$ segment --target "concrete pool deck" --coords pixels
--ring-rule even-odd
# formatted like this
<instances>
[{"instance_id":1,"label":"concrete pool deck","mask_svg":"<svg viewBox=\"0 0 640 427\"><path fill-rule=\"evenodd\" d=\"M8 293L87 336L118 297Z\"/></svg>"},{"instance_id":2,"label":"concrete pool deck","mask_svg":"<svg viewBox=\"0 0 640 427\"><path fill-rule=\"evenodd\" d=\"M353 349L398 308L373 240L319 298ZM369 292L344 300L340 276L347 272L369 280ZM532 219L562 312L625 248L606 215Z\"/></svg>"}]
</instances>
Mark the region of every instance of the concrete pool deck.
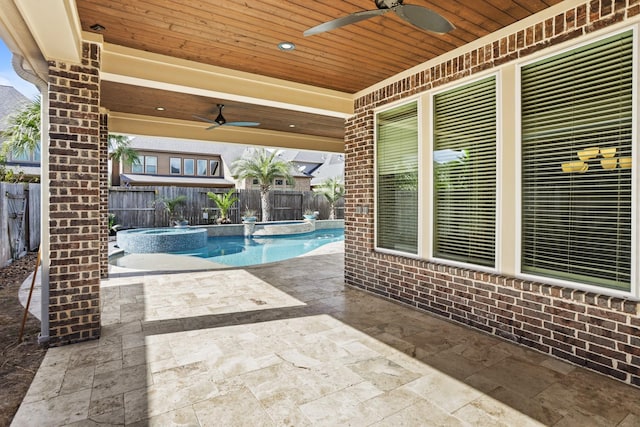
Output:
<instances>
[{"instance_id":1,"label":"concrete pool deck","mask_svg":"<svg viewBox=\"0 0 640 427\"><path fill-rule=\"evenodd\" d=\"M126 272L102 281L102 335L99 340L49 349L13 422L12 426L171 425L208 426L339 426L343 425L414 426L635 426L640 425L640 390L551 357L344 286L342 245L330 244L313 253L286 261L247 268L174 273Z\"/></svg>"}]
</instances>

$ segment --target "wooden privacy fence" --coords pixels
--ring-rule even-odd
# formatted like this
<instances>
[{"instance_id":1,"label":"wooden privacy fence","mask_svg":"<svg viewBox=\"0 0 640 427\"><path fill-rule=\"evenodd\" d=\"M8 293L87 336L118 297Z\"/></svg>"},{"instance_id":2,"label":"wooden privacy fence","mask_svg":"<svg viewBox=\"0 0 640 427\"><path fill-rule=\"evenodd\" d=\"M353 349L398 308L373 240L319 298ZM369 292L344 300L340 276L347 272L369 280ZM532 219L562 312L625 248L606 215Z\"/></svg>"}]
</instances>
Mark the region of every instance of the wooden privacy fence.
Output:
<instances>
[{"instance_id":1,"label":"wooden privacy fence","mask_svg":"<svg viewBox=\"0 0 640 427\"><path fill-rule=\"evenodd\" d=\"M219 216L219 211L214 202L208 198L207 192L223 194L228 190L221 189L159 186L155 187L111 188L109 195L109 212L115 215L115 222L122 228L141 228L170 226L169 216L162 204L157 201L164 199L173 199L181 195L185 195L188 203L178 208L179 214L187 220L190 225L201 225L214 224ZM329 217L329 204L323 196L316 195L312 192L290 191L271 191L271 220L293 220L302 219L304 211L308 209L320 212L320 218L325 219ZM242 214L247 208L256 211L259 219L261 215L261 202L259 190L236 190L236 195L239 199L229 211L228 215L233 223L240 223ZM343 199L336 204L336 218L343 218Z\"/></svg>"},{"instance_id":2,"label":"wooden privacy fence","mask_svg":"<svg viewBox=\"0 0 640 427\"><path fill-rule=\"evenodd\" d=\"M40 245L40 203L41 197L40 184L17 184L0 182L0 267L5 266L13 260L18 259L28 251L35 251Z\"/></svg>"}]
</instances>

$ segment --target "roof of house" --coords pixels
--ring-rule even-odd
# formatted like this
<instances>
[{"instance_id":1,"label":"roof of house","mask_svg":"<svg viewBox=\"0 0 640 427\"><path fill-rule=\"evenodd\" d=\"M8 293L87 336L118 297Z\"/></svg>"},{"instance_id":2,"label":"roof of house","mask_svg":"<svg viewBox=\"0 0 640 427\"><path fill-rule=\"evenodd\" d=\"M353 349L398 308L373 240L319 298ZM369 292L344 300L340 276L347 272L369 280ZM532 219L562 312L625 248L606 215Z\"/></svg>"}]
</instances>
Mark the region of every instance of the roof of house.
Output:
<instances>
[{"instance_id":1,"label":"roof of house","mask_svg":"<svg viewBox=\"0 0 640 427\"><path fill-rule=\"evenodd\" d=\"M9 116L19 110L23 106L29 103L30 100L12 86L0 85L0 129L5 129L7 125L7 121Z\"/></svg>"},{"instance_id":2,"label":"roof of house","mask_svg":"<svg viewBox=\"0 0 640 427\"><path fill-rule=\"evenodd\" d=\"M197 154L220 155L224 163L229 166L236 160L251 153L256 147L243 145L217 142L210 142L159 137L136 136L131 139L131 147L140 150L148 150ZM293 162L295 165L293 172L293 177L307 177L330 157L335 155L322 152L316 152L300 150L291 150L279 149L278 155L281 159Z\"/></svg>"},{"instance_id":3,"label":"roof of house","mask_svg":"<svg viewBox=\"0 0 640 427\"><path fill-rule=\"evenodd\" d=\"M234 183L223 178L203 178L199 177L195 178L171 176L162 176L138 174L121 174L120 176L123 183L126 183L142 185L151 185L160 183L169 185L174 184L201 186L205 187L209 186L218 187L233 187Z\"/></svg>"},{"instance_id":4,"label":"roof of house","mask_svg":"<svg viewBox=\"0 0 640 427\"><path fill-rule=\"evenodd\" d=\"M330 159L314 171L312 175L311 186L319 185L327 179L330 178L339 178L344 182L344 157L340 155L333 155Z\"/></svg>"}]
</instances>

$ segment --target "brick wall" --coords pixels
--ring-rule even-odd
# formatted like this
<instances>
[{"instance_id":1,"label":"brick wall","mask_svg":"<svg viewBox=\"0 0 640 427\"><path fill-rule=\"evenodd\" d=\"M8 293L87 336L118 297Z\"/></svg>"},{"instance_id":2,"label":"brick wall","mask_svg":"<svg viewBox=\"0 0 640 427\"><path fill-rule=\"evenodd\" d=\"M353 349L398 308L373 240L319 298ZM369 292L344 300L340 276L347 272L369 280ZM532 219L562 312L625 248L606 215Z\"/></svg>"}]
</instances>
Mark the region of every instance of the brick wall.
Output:
<instances>
[{"instance_id":1,"label":"brick wall","mask_svg":"<svg viewBox=\"0 0 640 427\"><path fill-rule=\"evenodd\" d=\"M355 101L355 114L347 123L345 139L345 178L347 194L345 202L345 278L347 283L396 301L436 314L592 369L640 387L640 303L621 299L433 263L374 251L374 171L373 108L401 99L526 56L543 49L632 18L640 13L640 2L636 0L595 0L576 7L517 32L424 70L365 95Z\"/></svg>"},{"instance_id":2,"label":"brick wall","mask_svg":"<svg viewBox=\"0 0 640 427\"><path fill-rule=\"evenodd\" d=\"M99 165L100 175L99 179L100 187L100 219L101 223L99 228L100 234L100 278L108 278L108 243L109 236L108 221L109 179L108 166L108 113L100 113L100 128Z\"/></svg>"},{"instance_id":3,"label":"brick wall","mask_svg":"<svg viewBox=\"0 0 640 427\"><path fill-rule=\"evenodd\" d=\"M49 173L50 192L49 201L50 264L49 268L50 296L49 301L50 345L58 345L98 338L100 333L100 303L101 229L103 222L101 211L101 155L105 154L100 145L99 82L100 56L99 45L84 43L82 64L69 64L53 61L49 61L49 93L50 101L49 118L50 122Z\"/></svg>"}]
</instances>

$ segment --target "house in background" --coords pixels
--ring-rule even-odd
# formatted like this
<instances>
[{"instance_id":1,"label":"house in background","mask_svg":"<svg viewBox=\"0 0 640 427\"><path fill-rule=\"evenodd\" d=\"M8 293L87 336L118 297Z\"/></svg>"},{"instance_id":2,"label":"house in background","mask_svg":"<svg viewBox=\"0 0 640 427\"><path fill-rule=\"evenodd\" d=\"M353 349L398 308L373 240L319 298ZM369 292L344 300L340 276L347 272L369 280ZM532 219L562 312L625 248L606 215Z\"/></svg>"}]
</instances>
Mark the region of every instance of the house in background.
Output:
<instances>
[{"instance_id":1,"label":"house in background","mask_svg":"<svg viewBox=\"0 0 640 427\"><path fill-rule=\"evenodd\" d=\"M344 182L344 155L340 154L330 153L324 162L311 172L312 177L311 182L311 187L312 189L317 186L322 184L326 180L330 178L337 178L342 182Z\"/></svg>"},{"instance_id":2,"label":"house in background","mask_svg":"<svg viewBox=\"0 0 640 427\"><path fill-rule=\"evenodd\" d=\"M239 158L249 155L254 148L243 145L207 142L156 137L135 136L131 138L130 146L139 153L139 162L132 165L114 162L111 166L111 181L113 186L143 186L162 185L184 187L195 187L259 189L258 180L234 180L231 171L231 165ZM298 150L280 150L278 157L293 164L294 185L288 184L284 178L276 178L272 184L274 190L310 191L314 185L331 176L343 176L344 156L327 153Z\"/></svg>"},{"instance_id":3,"label":"house in background","mask_svg":"<svg viewBox=\"0 0 640 427\"><path fill-rule=\"evenodd\" d=\"M163 185L170 186L193 187L230 188L235 186L230 174L225 172L222 157L214 150L207 150L209 144L194 141L152 137L137 136L131 138L131 146L139 153L139 162L132 164L127 164L123 162L113 162L111 166L111 178L112 186L140 186Z\"/></svg>"},{"instance_id":4,"label":"house in background","mask_svg":"<svg viewBox=\"0 0 640 427\"><path fill-rule=\"evenodd\" d=\"M12 86L0 85L0 146L5 144L5 140L2 136L2 132L8 128L10 117L28 104L30 100ZM28 178L39 178L41 170L40 165L41 156L39 149L21 157L9 152L5 166L15 173L22 173Z\"/></svg>"},{"instance_id":5,"label":"house in background","mask_svg":"<svg viewBox=\"0 0 640 427\"><path fill-rule=\"evenodd\" d=\"M344 169L344 155L335 153L318 152L298 150L283 150L280 156L284 159L292 162L296 171L302 173L310 178L309 189L313 189L313 187L319 185L325 180L329 178L339 178L343 181Z\"/></svg>"}]
</instances>

